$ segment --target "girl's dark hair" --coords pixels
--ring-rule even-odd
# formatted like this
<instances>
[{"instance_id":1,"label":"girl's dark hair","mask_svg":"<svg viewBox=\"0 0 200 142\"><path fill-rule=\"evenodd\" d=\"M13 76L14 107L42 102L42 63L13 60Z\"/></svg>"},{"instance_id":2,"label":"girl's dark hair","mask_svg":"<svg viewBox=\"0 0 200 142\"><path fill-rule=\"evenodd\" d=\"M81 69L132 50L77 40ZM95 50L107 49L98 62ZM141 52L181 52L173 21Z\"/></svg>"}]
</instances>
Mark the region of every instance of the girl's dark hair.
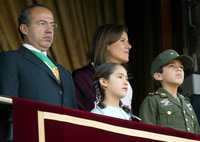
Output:
<instances>
[{"instance_id":1,"label":"girl's dark hair","mask_svg":"<svg viewBox=\"0 0 200 142\"><path fill-rule=\"evenodd\" d=\"M90 49L89 54L90 58L90 62L92 62L97 66L102 64L106 62L107 51L107 47L113 43L119 40L124 31L125 32L127 33L127 29L124 25L106 24L99 27L94 35L92 43L92 47Z\"/></svg>"},{"instance_id":2,"label":"girl's dark hair","mask_svg":"<svg viewBox=\"0 0 200 142\"><path fill-rule=\"evenodd\" d=\"M100 65L95 68L95 73L93 78L94 82L94 86L96 93L97 104L101 107L105 107L104 106L102 103L104 99L105 96L104 91L101 86L99 80L100 78L109 79L110 76L114 71L116 67L116 66L120 66L119 64L113 63L105 63L101 65Z\"/></svg>"},{"instance_id":3,"label":"girl's dark hair","mask_svg":"<svg viewBox=\"0 0 200 142\"><path fill-rule=\"evenodd\" d=\"M113 73L117 66L124 66L116 63L105 63L101 65L100 65L95 68L95 74L93 79L94 81L94 86L96 94L97 104L100 108L105 108L106 106L102 103L104 99L105 96L104 91L101 86L99 80L100 78L109 79L110 75ZM122 104L121 100L119 105L125 112L130 113L130 109Z\"/></svg>"}]
</instances>

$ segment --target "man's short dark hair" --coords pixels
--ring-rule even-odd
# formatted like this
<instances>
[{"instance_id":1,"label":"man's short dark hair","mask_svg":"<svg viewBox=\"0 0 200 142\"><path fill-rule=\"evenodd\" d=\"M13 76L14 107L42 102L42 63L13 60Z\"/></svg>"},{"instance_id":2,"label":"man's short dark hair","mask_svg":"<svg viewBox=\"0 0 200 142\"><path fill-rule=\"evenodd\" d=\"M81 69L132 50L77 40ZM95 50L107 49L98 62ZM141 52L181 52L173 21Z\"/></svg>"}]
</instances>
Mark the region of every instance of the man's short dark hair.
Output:
<instances>
[{"instance_id":1,"label":"man's short dark hair","mask_svg":"<svg viewBox=\"0 0 200 142\"><path fill-rule=\"evenodd\" d=\"M45 8L50 10L47 6L40 4L34 4L30 5L21 10L21 11L18 18L18 22L19 26L18 24L18 29L22 38L23 39L24 39L24 35L20 30L20 25L23 24L27 24L25 25L29 24L31 19L30 18L30 12L33 8L40 7Z\"/></svg>"}]
</instances>

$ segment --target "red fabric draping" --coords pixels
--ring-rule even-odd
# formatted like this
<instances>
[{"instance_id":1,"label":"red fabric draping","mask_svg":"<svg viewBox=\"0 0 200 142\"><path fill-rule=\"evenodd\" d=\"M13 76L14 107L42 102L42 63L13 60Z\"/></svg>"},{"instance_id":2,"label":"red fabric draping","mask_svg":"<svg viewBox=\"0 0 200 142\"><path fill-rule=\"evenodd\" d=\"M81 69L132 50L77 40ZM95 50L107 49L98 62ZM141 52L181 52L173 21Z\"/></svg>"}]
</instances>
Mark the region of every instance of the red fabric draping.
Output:
<instances>
[{"instance_id":1,"label":"red fabric draping","mask_svg":"<svg viewBox=\"0 0 200 142\"><path fill-rule=\"evenodd\" d=\"M14 98L13 101L13 121L14 129L13 127L14 137L14 142L39 142L38 135L38 120L37 112L38 110L43 111L51 112L59 114L65 114L63 115L73 116L77 118L82 118L90 120L95 120L99 122L102 122L116 126L120 126L126 128L141 130L174 136L185 138L189 138L195 140L200 140L200 135L184 132L176 130L169 128L165 128L157 126L144 124L140 122L127 121L109 117L97 115L90 113L77 110L63 108L63 107L54 106L22 99ZM135 141L140 142L145 142L156 141L154 140L146 139L141 137L129 136L95 128L68 123L59 121L51 120L48 119L44 121L45 133L45 142L77 142L83 141L92 142L103 142L107 141L116 142L131 142Z\"/></svg>"}]
</instances>

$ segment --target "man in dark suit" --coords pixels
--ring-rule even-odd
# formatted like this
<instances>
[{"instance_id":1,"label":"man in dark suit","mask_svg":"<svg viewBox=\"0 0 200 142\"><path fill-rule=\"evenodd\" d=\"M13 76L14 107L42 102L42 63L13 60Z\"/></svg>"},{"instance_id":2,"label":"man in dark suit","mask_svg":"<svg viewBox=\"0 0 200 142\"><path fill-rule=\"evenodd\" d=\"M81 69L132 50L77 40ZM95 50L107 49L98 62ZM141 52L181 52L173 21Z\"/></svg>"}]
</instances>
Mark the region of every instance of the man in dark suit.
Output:
<instances>
[{"instance_id":1,"label":"man in dark suit","mask_svg":"<svg viewBox=\"0 0 200 142\"><path fill-rule=\"evenodd\" d=\"M0 94L7 96L15 96L33 100L66 107L72 108L76 108L76 104L73 80L72 79L70 72L65 70L62 66L56 63L46 55L53 42L54 32L56 25L54 17L50 9L42 5L32 5L28 7L23 10L18 18L19 24L19 30L24 42L20 48L14 51L2 53L0 62L1 67L0 72Z\"/></svg>"}]
</instances>

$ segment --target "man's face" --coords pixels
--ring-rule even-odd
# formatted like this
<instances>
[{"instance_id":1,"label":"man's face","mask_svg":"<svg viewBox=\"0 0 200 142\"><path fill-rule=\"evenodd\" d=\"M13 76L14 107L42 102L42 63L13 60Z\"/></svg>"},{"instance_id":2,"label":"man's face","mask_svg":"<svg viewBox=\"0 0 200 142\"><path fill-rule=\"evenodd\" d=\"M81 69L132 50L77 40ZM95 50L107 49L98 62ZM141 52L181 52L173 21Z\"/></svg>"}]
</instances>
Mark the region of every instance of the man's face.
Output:
<instances>
[{"instance_id":1,"label":"man's face","mask_svg":"<svg viewBox=\"0 0 200 142\"><path fill-rule=\"evenodd\" d=\"M36 48L42 51L47 51L52 44L53 42L54 32L56 24L55 24L53 15L51 11L45 8L41 7L35 7L37 8L33 8L30 12L30 16L29 23L30 24L24 25L25 27L24 29L26 30L25 37L25 42L26 42L32 45Z\"/></svg>"}]
</instances>

